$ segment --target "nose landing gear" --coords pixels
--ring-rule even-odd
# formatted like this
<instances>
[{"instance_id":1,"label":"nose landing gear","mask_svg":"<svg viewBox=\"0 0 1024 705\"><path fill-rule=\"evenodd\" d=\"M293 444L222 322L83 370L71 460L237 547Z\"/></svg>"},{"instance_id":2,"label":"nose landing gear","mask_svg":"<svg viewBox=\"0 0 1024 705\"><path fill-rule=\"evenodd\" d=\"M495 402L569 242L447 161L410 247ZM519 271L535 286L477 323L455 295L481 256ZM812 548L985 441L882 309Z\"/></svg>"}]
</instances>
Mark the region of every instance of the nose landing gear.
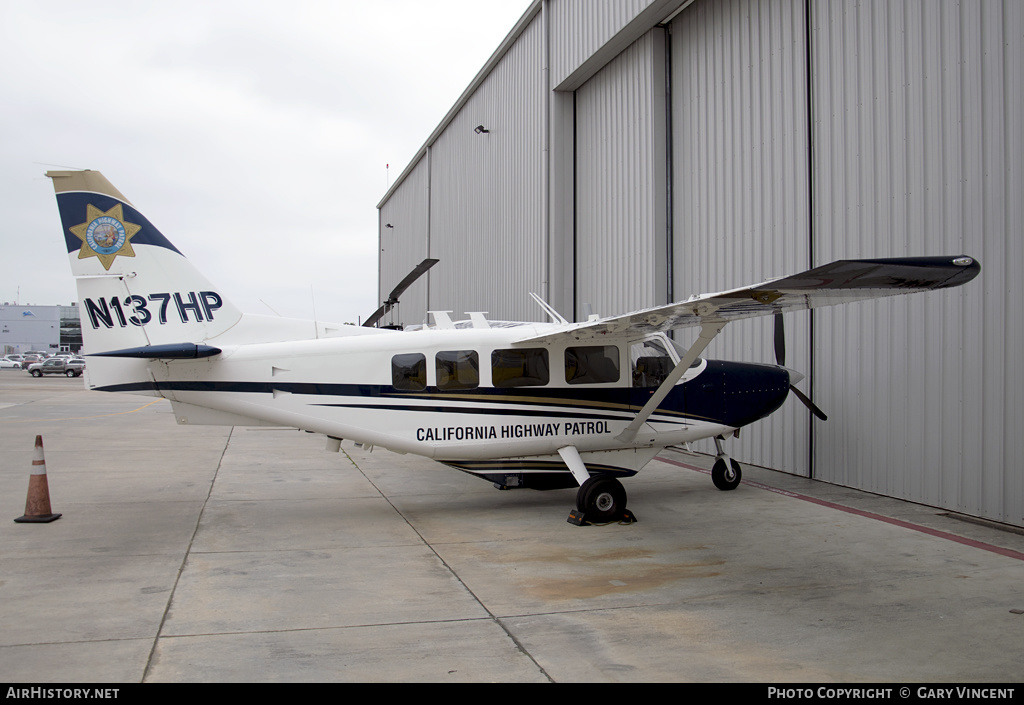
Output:
<instances>
[{"instance_id":1,"label":"nose landing gear","mask_svg":"<svg viewBox=\"0 0 1024 705\"><path fill-rule=\"evenodd\" d=\"M721 436L714 437L717 451L716 459L711 472L713 482L718 489L724 491L733 490L740 484L742 476L741 468L738 462L730 458L724 451Z\"/></svg>"}]
</instances>

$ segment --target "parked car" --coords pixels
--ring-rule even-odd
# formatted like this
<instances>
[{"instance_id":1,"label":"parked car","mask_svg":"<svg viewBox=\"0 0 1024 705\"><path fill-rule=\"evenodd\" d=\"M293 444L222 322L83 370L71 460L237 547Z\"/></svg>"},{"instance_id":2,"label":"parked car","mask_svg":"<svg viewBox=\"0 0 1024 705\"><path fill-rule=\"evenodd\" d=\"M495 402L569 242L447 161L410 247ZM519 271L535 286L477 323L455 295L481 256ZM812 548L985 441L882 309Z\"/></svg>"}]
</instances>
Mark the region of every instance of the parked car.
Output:
<instances>
[{"instance_id":1,"label":"parked car","mask_svg":"<svg viewBox=\"0 0 1024 705\"><path fill-rule=\"evenodd\" d=\"M63 374L69 377L77 377L83 374L85 367L85 360L81 358L53 358L40 362L33 363L28 369L29 373L34 377L41 377L46 374Z\"/></svg>"},{"instance_id":2,"label":"parked car","mask_svg":"<svg viewBox=\"0 0 1024 705\"><path fill-rule=\"evenodd\" d=\"M5 356L2 358L0 358L0 368L21 368L21 361L10 356Z\"/></svg>"},{"instance_id":3,"label":"parked car","mask_svg":"<svg viewBox=\"0 0 1024 705\"><path fill-rule=\"evenodd\" d=\"M24 355L21 364L22 369L28 370L31 365L45 360L45 357L35 353L29 353Z\"/></svg>"}]
</instances>

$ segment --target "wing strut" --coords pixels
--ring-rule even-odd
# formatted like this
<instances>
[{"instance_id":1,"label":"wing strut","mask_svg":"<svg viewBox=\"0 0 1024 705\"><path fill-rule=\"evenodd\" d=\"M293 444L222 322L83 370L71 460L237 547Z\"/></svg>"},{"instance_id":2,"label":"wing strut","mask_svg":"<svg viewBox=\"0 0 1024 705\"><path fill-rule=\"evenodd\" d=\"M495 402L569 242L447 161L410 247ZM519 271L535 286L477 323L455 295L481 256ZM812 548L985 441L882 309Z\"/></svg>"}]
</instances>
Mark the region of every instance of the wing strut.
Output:
<instances>
[{"instance_id":1,"label":"wing strut","mask_svg":"<svg viewBox=\"0 0 1024 705\"><path fill-rule=\"evenodd\" d=\"M727 321L710 321L701 323L701 332L696 341L692 344L683 357L654 393L635 418L616 439L625 443L631 443L635 438L640 428L654 412L690 366L725 326Z\"/></svg>"},{"instance_id":2,"label":"wing strut","mask_svg":"<svg viewBox=\"0 0 1024 705\"><path fill-rule=\"evenodd\" d=\"M558 449L558 452L574 477L581 486L591 477L578 451L575 447L570 445Z\"/></svg>"}]
</instances>

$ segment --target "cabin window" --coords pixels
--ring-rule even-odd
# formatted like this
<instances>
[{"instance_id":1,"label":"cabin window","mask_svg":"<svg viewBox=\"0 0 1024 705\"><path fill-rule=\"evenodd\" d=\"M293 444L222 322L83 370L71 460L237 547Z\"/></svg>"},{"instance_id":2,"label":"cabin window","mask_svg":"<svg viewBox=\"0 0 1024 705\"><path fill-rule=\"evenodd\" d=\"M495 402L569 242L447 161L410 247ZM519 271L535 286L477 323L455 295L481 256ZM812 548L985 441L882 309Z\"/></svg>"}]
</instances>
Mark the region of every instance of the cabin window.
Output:
<instances>
[{"instance_id":1,"label":"cabin window","mask_svg":"<svg viewBox=\"0 0 1024 705\"><path fill-rule=\"evenodd\" d=\"M619 369L619 352L616 346L582 346L567 348L565 352L565 374L566 382L570 384L592 384L617 382L620 376Z\"/></svg>"},{"instance_id":2,"label":"cabin window","mask_svg":"<svg viewBox=\"0 0 1024 705\"><path fill-rule=\"evenodd\" d=\"M426 387L426 375L427 369L425 355L416 353L395 355L392 359L392 381L394 389L409 391L423 391Z\"/></svg>"},{"instance_id":3,"label":"cabin window","mask_svg":"<svg viewBox=\"0 0 1024 705\"><path fill-rule=\"evenodd\" d=\"M472 389L479 386L479 365L478 354L474 351L443 351L437 353L435 358L437 387L444 390L459 389Z\"/></svg>"},{"instance_id":4,"label":"cabin window","mask_svg":"<svg viewBox=\"0 0 1024 705\"><path fill-rule=\"evenodd\" d=\"M662 383L675 366L675 362L662 341L656 338L651 338L631 346L631 357L633 365L633 387L657 387Z\"/></svg>"},{"instance_id":5,"label":"cabin window","mask_svg":"<svg viewBox=\"0 0 1024 705\"><path fill-rule=\"evenodd\" d=\"M544 386L549 382L549 372L548 351L542 347L531 349L514 349L496 350L491 353L492 375L492 383L496 387Z\"/></svg>"}]
</instances>

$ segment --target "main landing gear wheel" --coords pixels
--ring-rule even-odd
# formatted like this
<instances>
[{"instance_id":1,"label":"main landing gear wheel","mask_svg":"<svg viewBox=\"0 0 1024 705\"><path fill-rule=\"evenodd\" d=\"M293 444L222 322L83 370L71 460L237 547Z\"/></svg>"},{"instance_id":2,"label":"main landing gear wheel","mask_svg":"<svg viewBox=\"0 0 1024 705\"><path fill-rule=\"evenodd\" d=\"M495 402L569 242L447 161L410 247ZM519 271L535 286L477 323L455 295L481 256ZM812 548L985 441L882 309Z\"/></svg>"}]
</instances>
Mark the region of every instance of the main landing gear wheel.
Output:
<instances>
[{"instance_id":1,"label":"main landing gear wheel","mask_svg":"<svg viewBox=\"0 0 1024 705\"><path fill-rule=\"evenodd\" d=\"M741 467L737 461L730 459L726 456L719 456L715 462L711 472L713 482L718 489L724 491L733 490L740 484L742 476Z\"/></svg>"},{"instance_id":2,"label":"main landing gear wheel","mask_svg":"<svg viewBox=\"0 0 1024 705\"><path fill-rule=\"evenodd\" d=\"M586 480L577 493L577 509L584 514L586 521L592 523L606 523L623 519L626 515L626 491L620 482L612 477L594 475Z\"/></svg>"}]
</instances>

